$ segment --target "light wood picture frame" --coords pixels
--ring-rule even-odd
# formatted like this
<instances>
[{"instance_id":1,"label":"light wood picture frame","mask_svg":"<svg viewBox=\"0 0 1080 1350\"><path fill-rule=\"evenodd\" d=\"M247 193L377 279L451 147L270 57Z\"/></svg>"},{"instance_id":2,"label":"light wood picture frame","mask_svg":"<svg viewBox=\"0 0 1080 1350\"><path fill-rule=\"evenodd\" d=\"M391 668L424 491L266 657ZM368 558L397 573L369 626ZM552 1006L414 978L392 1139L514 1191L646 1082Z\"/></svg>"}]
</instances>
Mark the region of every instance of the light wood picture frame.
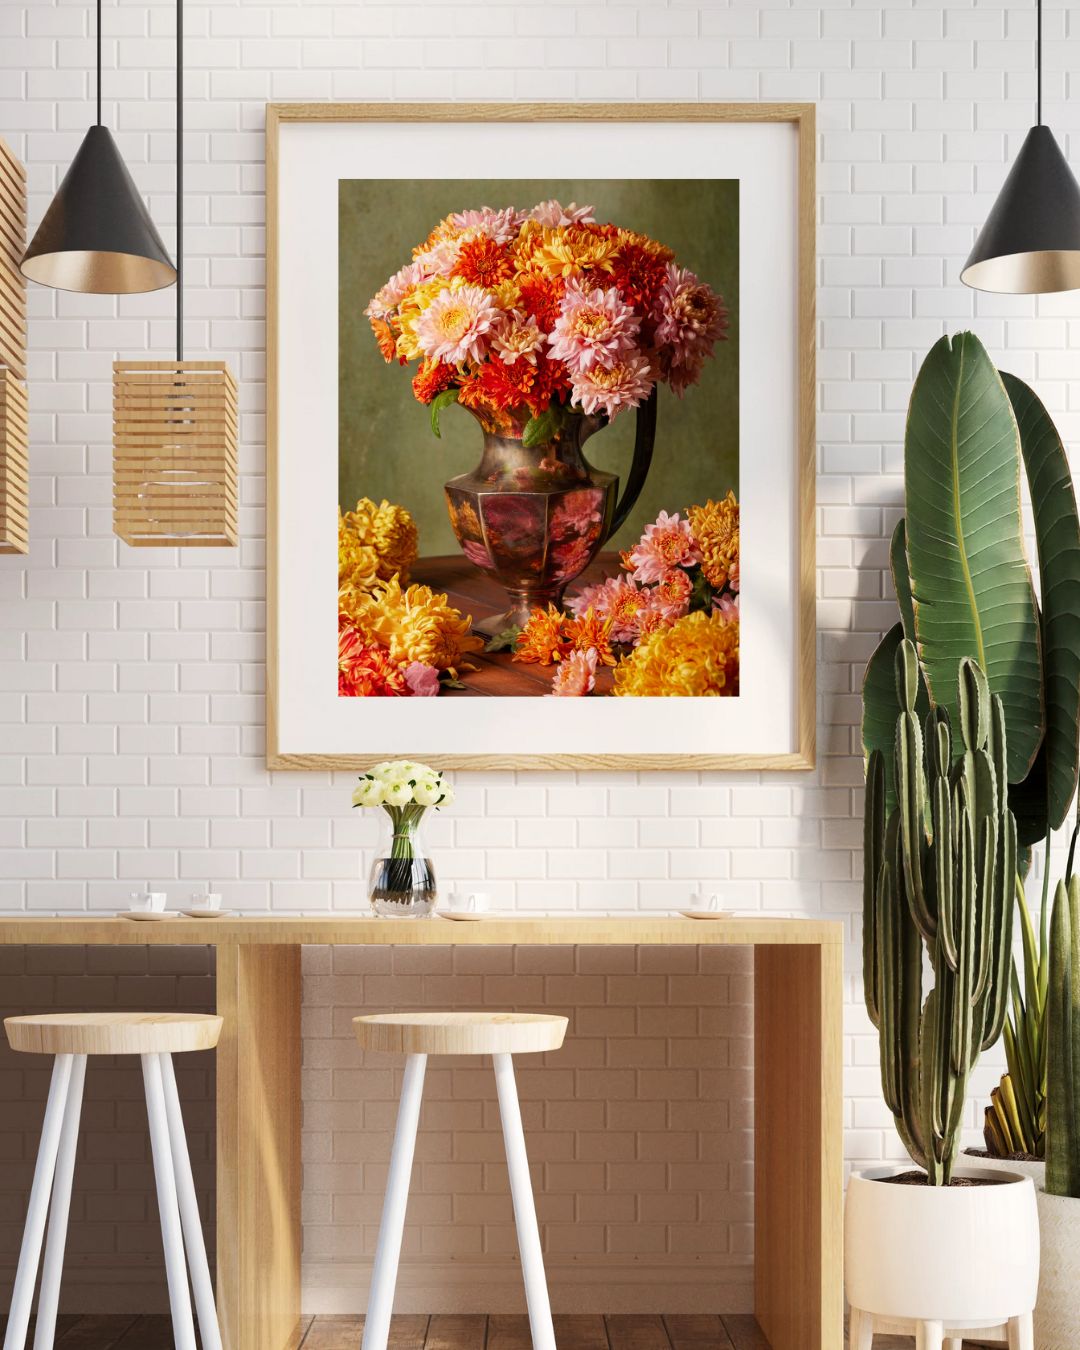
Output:
<instances>
[{"instance_id":1,"label":"light wood picture frame","mask_svg":"<svg viewBox=\"0 0 1080 1350\"><path fill-rule=\"evenodd\" d=\"M410 755L443 769L714 770L783 771L811 769L815 761L815 406L815 108L809 104L268 104L266 123L267 213L267 761L269 769L363 769L380 757ZM787 433L753 442L777 458L756 519L776 520L784 574L774 591L784 594L770 618L770 640L782 629L783 661L772 661L769 702L762 679L736 699L560 699L566 737L545 733L543 700L490 699L445 736L436 717L476 699L338 699L314 653L327 636L315 622L310 598L326 579L310 556L316 520L323 563L337 499L337 204L339 183L370 177L405 181L412 133L432 141L435 167L413 165L416 178L476 176L437 168L441 133L495 150L509 139L528 171L487 176L536 179L546 174L545 145L567 146L567 136L619 149L630 137L648 146L659 177L739 179L751 205L760 199L785 205L759 220L740 215L740 244L758 248L758 264L739 254L744 309L765 248L776 247L777 270L784 273L784 358L767 370L748 369L745 343L739 377L772 392L752 403L784 402ZM644 703L649 734L627 734L625 721L606 740L591 733L601 707ZM698 169L679 174L667 162L690 153L696 147ZM738 705L738 721L719 722L717 705ZM504 708L520 703L529 712L513 727ZM769 173L775 180L754 197L754 176ZM341 705L368 704L366 723ZM743 498L743 556L747 560L747 499ZM674 727L670 751L655 725ZM742 647L745 677L750 637Z\"/></svg>"}]
</instances>

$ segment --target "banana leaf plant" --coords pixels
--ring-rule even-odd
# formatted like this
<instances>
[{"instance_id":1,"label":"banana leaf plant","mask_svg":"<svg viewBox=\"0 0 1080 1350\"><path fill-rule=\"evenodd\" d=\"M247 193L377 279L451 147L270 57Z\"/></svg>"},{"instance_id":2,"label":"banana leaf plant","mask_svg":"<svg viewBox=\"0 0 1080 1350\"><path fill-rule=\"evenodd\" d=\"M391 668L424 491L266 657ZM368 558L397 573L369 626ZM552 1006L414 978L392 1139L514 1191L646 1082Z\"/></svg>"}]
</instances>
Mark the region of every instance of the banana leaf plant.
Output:
<instances>
[{"instance_id":1,"label":"banana leaf plant","mask_svg":"<svg viewBox=\"0 0 1080 1350\"><path fill-rule=\"evenodd\" d=\"M980 341L969 332L935 343L919 371L911 397L905 435L905 513L891 537L890 562L900 618L870 658L863 685L862 741L867 762L879 752L886 815L895 808L894 731L900 707L893 667L905 639L917 649L919 678L914 710L921 720L940 709L955 725L959 712L955 674L959 660L974 659L985 673L992 693L1000 700L1006 731L1008 802L1016 821L1019 850L1016 886L1023 948L1022 977L1014 961L1004 1033L1008 1068L985 1113L984 1136L989 1152L1042 1154L1046 1141L1048 954L1046 886L1037 937L1022 890L1033 847L1064 823L1076 792L1080 757L1080 520L1067 456L1051 417L1034 392L1014 375L998 373ZM1021 502L1025 481L1034 519L1039 571L1038 595L1026 553Z\"/></svg>"},{"instance_id":2,"label":"banana leaf plant","mask_svg":"<svg viewBox=\"0 0 1080 1350\"><path fill-rule=\"evenodd\" d=\"M885 756L887 808L892 809L893 730L900 711L892 672L898 646L906 637L918 651L920 679L916 712L941 707L956 725L959 712L954 674L961 659L975 659L1002 705L1007 736L1009 801L1024 854L1065 821L1076 789L1080 756L1080 522L1067 457L1051 417L1033 391L1015 376L999 373L979 340L970 332L942 338L925 358L912 391L905 434L905 512L892 538L891 567L900 619L872 655L864 679L862 737L865 757L877 748ZM1020 489L1025 477L1034 517L1040 580L1038 597L1025 548Z\"/></svg>"}]
</instances>

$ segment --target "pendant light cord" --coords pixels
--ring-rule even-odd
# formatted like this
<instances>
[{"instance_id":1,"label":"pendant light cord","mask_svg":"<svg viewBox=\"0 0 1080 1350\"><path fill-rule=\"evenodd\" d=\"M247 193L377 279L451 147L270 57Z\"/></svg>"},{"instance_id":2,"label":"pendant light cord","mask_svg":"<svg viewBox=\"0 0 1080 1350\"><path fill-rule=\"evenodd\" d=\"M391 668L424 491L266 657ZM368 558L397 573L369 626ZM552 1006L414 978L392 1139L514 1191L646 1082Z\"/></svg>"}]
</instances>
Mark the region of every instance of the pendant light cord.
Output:
<instances>
[{"instance_id":1,"label":"pendant light cord","mask_svg":"<svg viewBox=\"0 0 1080 1350\"><path fill-rule=\"evenodd\" d=\"M176 83L177 95L176 128L176 338L177 363L183 362L183 208L184 162L183 146L184 124L183 112L184 100L184 51L183 0L177 0L177 60Z\"/></svg>"},{"instance_id":2,"label":"pendant light cord","mask_svg":"<svg viewBox=\"0 0 1080 1350\"><path fill-rule=\"evenodd\" d=\"M97 16L96 49L97 71L96 102L96 122L99 127L102 123L102 0L97 0L96 12Z\"/></svg>"},{"instance_id":3,"label":"pendant light cord","mask_svg":"<svg viewBox=\"0 0 1080 1350\"><path fill-rule=\"evenodd\" d=\"M1037 125L1042 126L1042 0L1037 0Z\"/></svg>"}]
</instances>

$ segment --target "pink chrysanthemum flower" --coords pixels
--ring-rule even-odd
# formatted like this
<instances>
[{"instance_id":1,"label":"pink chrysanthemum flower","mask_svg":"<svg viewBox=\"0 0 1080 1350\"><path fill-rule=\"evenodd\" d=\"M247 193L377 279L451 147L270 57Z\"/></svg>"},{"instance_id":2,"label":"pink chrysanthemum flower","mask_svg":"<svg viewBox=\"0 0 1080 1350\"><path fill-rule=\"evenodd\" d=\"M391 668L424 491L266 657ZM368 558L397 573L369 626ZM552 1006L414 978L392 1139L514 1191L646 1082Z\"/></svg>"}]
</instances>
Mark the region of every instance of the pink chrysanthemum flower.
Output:
<instances>
[{"instance_id":1,"label":"pink chrysanthemum flower","mask_svg":"<svg viewBox=\"0 0 1080 1350\"><path fill-rule=\"evenodd\" d=\"M481 361L486 353L490 331L498 321L501 313L486 290L480 287L465 285L441 292L423 312L416 324L416 337L419 346L426 356L452 365L467 360Z\"/></svg>"},{"instance_id":2,"label":"pink chrysanthemum flower","mask_svg":"<svg viewBox=\"0 0 1080 1350\"><path fill-rule=\"evenodd\" d=\"M599 655L594 647L585 651L572 651L557 666L553 677L551 697L567 696L578 697L583 696L591 692L595 686L595 674Z\"/></svg>"},{"instance_id":3,"label":"pink chrysanthemum flower","mask_svg":"<svg viewBox=\"0 0 1080 1350\"><path fill-rule=\"evenodd\" d=\"M524 218L535 221L547 228L554 228L577 224L591 223L595 222L594 207L590 205L578 207L573 201L564 207L555 199L550 199L537 204Z\"/></svg>"},{"instance_id":4,"label":"pink chrysanthemum flower","mask_svg":"<svg viewBox=\"0 0 1080 1350\"><path fill-rule=\"evenodd\" d=\"M411 696L430 697L437 696L439 692L439 671L437 667L423 662L413 661L406 666L404 672L406 685Z\"/></svg>"},{"instance_id":5,"label":"pink chrysanthemum flower","mask_svg":"<svg viewBox=\"0 0 1080 1350\"><path fill-rule=\"evenodd\" d=\"M465 235L456 238L440 240L430 248L417 255L414 260L414 265L421 269L425 278L440 276L449 278L457 261Z\"/></svg>"},{"instance_id":6,"label":"pink chrysanthemum flower","mask_svg":"<svg viewBox=\"0 0 1080 1350\"><path fill-rule=\"evenodd\" d=\"M567 287L549 343L551 357L564 361L573 376L584 375L598 365L610 369L618 365L621 358L635 347L640 327L640 320L632 308L623 301L615 289L606 290L599 288L588 290L572 282Z\"/></svg>"},{"instance_id":7,"label":"pink chrysanthemum flower","mask_svg":"<svg viewBox=\"0 0 1080 1350\"><path fill-rule=\"evenodd\" d=\"M624 409L638 406L651 392L654 382L653 367L647 359L634 352L629 352L622 356L617 363L607 368L597 365L587 372L575 376L572 386L572 399L586 414L603 413L612 418Z\"/></svg>"},{"instance_id":8,"label":"pink chrysanthemum flower","mask_svg":"<svg viewBox=\"0 0 1080 1350\"><path fill-rule=\"evenodd\" d=\"M416 261L403 267L388 280L372 299L364 311L365 316L372 318L385 318L396 309L401 300L425 279L426 274L423 269Z\"/></svg>"},{"instance_id":9,"label":"pink chrysanthemum flower","mask_svg":"<svg viewBox=\"0 0 1080 1350\"><path fill-rule=\"evenodd\" d=\"M662 510L655 522L647 526L639 542L627 555L628 565L633 568L632 575L635 580L646 583L659 583L673 568L688 568L702 560L693 538L689 522L681 520L678 513L671 515Z\"/></svg>"},{"instance_id":10,"label":"pink chrysanthemum flower","mask_svg":"<svg viewBox=\"0 0 1080 1350\"><path fill-rule=\"evenodd\" d=\"M652 607L666 623L673 623L688 613L693 587L689 574L681 567L673 567L659 578L656 585L650 593Z\"/></svg>"},{"instance_id":11,"label":"pink chrysanthemum flower","mask_svg":"<svg viewBox=\"0 0 1080 1350\"><path fill-rule=\"evenodd\" d=\"M728 621L738 622L740 615L738 594L731 595L726 594L722 596L714 597L713 602L713 611Z\"/></svg>"},{"instance_id":12,"label":"pink chrysanthemum flower","mask_svg":"<svg viewBox=\"0 0 1080 1350\"><path fill-rule=\"evenodd\" d=\"M479 209L470 209L453 213L450 217L451 224L460 229L479 232L503 245L509 242L516 236L518 227L516 217L517 213L513 207L495 209L485 206Z\"/></svg>"},{"instance_id":13,"label":"pink chrysanthemum flower","mask_svg":"<svg viewBox=\"0 0 1080 1350\"><path fill-rule=\"evenodd\" d=\"M672 389L679 395L697 379L704 362L711 354L715 342L724 338L728 324L727 313L722 298L692 272L669 263L666 269L666 278L657 300L654 316L657 322L654 342L663 350L667 376Z\"/></svg>"},{"instance_id":14,"label":"pink chrysanthemum flower","mask_svg":"<svg viewBox=\"0 0 1080 1350\"><path fill-rule=\"evenodd\" d=\"M618 642L634 642L638 636L638 622L641 612L649 608L652 594L627 577L612 577L587 587L578 595L568 600L567 606L575 616L580 618L591 608L598 618L612 620L611 638Z\"/></svg>"},{"instance_id":15,"label":"pink chrysanthemum flower","mask_svg":"<svg viewBox=\"0 0 1080 1350\"><path fill-rule=\"evenodd\" d=\"M538 326L535 317L525 315L523 311L513 310L506 315L493 333L491 341L492 352L506 364L511 365L519 359L524 359L534 366L537 362L537 353L543 346L546 340L545 336Z\"/></svg>"}]
</instances>

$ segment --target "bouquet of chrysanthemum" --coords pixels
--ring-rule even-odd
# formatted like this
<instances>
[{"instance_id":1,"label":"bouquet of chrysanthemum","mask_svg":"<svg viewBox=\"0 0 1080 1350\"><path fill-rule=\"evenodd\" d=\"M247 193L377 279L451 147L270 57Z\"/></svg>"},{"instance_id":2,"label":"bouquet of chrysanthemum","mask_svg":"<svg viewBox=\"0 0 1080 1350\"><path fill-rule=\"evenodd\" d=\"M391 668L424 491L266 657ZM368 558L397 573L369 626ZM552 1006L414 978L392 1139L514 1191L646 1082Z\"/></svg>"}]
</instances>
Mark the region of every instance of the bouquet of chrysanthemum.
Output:
<instances>
[{"instance_id":1,"label":"bouquet of chrysanthemum","mask_svg":"<svg viewBox=\"0 0 1080 1350\"><path fill-rule=\"evenodd\" d=\"M723 500L689 508L685 517L663 511L644 531L639 542L622 556L624 573L585 587L567 602L570 615L553 607L534 609L526 626L514 636L514 660L555 666L552 691L556 696L581 696L594 691L598 666L613 666L615 695L738 694L739 654L739 504L730 490Z\"/></svg>"},{"instance_id":2,"label":"bouquet of chrysanthemum","mask_svg":"<svg viewBox=\"0 0 1080 1350\"><path fill-rule=\"evenodd\" d=\"M437 896L434 868L420 845L419 828L427 809L450 805L454 799L453 791L440 772L426 765L406 760L382 761L360 777L352 796L352 806L364 808L381 807L390 820L389 839L380 850L372 866L369 885L370 898L377 913L394 913L406 904L424 914L433 907Z\"/></svg>"},{"instance_id":3,"label":"bouquet of chrysanthemum","mask_svg":"<svg viewBox=\"0 0 1080 1350\"><path fill-rule=\"evenodd\" d=\"M610 418L646 399L659 380L680 394L696 381L717 340L724 339L728 316L722 298L690 271L677 265L672 250L648 236L594 219L593 207L546 201L529 210L480 208L447 216L413 252L413 258L378 291L365 310L385 361L420 362L412 384L417 400L432 407L432 428L439 435L439 411L453 401L473 411L487 428L538 443L555 432L566 409Z\"/></svg>"}]
</instances>

